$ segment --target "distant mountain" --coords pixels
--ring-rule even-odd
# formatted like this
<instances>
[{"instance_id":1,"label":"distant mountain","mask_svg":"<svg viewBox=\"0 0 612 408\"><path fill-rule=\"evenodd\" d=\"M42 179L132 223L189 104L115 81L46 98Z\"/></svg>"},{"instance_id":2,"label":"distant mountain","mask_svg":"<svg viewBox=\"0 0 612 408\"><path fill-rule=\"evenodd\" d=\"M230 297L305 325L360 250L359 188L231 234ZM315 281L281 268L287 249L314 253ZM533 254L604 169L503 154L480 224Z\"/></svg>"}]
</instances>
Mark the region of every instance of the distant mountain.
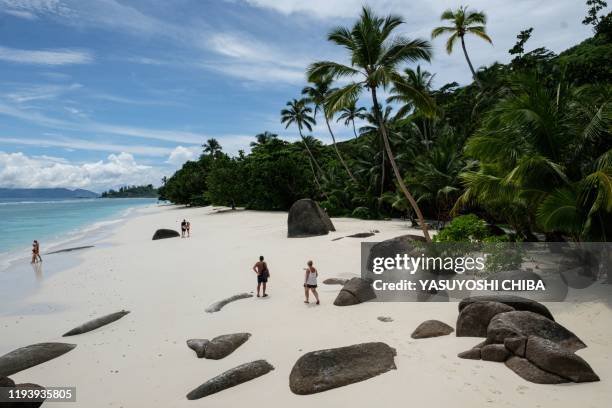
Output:
<instances>
[{"instance_id":1,"label":"distant mountain","mask_svg":"<svg viewBox=\"0 0 612 408\"><path fill-rule=\"evenodd\" d=\"M100 195L89 190L79 189L72 190L64 188L44 188L24 189L0 188L0 199L6 198L35 199L51 199L74 198L96 198Z\"/></svg>"}]
</instances>

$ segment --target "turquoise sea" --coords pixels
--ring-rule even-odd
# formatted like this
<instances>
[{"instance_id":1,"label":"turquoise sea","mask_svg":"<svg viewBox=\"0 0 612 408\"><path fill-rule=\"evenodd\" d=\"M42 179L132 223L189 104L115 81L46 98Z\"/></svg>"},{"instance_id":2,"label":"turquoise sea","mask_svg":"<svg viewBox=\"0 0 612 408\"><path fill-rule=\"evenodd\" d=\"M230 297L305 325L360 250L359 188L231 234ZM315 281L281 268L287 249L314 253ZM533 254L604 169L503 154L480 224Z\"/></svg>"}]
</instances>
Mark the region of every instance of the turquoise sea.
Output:
<instances>
[{"instance_id":1,"label":"turquoise sea","mask_svg":"<svg viewBox=\"0 0 612 408\"><path fill-rule=\"evenodd\" d=\"M93 233L96 229L109 224L118 217L125 216L132 208L154 205L158 200L146 198L116 198L110 199L97 198L93 199L43 200L4 199L0 200L0 267L16 255L29 256L30 243L35 239L41 243L41 249L43 253L59 245L64 241L77 239L89 233Z\"/></svg>"}]
</instances>

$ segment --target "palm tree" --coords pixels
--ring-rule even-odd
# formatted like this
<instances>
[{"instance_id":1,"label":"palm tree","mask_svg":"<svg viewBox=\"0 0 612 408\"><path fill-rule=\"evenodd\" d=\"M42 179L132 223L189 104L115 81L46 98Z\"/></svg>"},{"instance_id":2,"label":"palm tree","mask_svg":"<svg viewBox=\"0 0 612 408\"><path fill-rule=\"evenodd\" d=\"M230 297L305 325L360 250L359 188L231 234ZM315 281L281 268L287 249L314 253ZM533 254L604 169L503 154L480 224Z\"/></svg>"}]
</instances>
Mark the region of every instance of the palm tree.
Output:
<instances>
[{"instance_id":1,"label":"palm tree","mask_svg":"<svg viewBox=\"0 0 612 408\"><path fill-rule=\"evenodd\" d=\"M486 23L487 19L485 13L469 9L465 6L461 6L455 10L448 9L443 12L440 19L449 21L452 25L436 27L431 34L432 39L446 33L451 34L446 43L446 50L448 54L451 54L457 39L460 39L463 52L475 82L481 87L482 86L477 76L467 52L464 39L466 34L472 34L492 44L491 38L486 33Z\"/></svg>"},{"instance_id":2,"label":"palm tree","mask_svg":"<svg viewBox=\"0 0 612 408\"><path fill-rule=\"evenodd\" d=\"M308 69L309 80L314 81L327 75L333 78L358 77L359 80L335 91L327 97L326 107L330 113L339 111L355 102L365 88L371 93L373 108L379 124L387 155L394 172L399 187L410 203L416 214L426 240L431 241L423 215L418 205L406 187L390 146L387 130L383 121L381 107L378 101L377 91L379 87L386 88L393 83L407 93L412 93L415 104L429 105L426 96L408 84L394 83L401 78L396 68L402 63L423 60L429 61L431 56L431 46L425 39L410 40L402 36L392 37L393 31L403 23L400 17L391 15L384 18L377 16L368 7L363 7L360 18L351 29L343 27L334 28L328 36L329 40L349 50L351 65L345 65L331 61L323 61L312 64Z\"/></svg>"},{"instance_id":3,"label":"palm tree","mask_svg":"<svg viewBox=\"0 0 612 408\"><path fill-rule=\"evenodd\" d=\"M341 109L338 117L337 122L344 120L344 125L348 127L351 123L355 137L357 139L357 134L355 124L355 119L364 120L367 110L365 107L361 107L357 108L356 103L353 103L348 106Z\"/></svg>"},{"instance_id":4,"label":"palm tree","mask_svg":"<svg viewBox=\"0 0 612 408\"><path fill-rule=\"evenodd\" d=\"M212 139L209 139L202 145L204 153L206 153L214 157L220 152L221 152L222 148L220 144L215 138L210 138Z\"/></svg>"},{"instance_id":5,"label":"palm tree","mask_svg":"<svg viewBox=\"0 0 612 408\"><path fill-rule=\"evenodd\" d=\"M254 147L261 145L263 145L270 141L270 140L275 139L279 136L278 135L268 131L264 131L263 133L258 134L255 136L256 140L255 142L251 142L249 146Z\"/></svg>"},{"instance_id":6,"label":"palm tree","mask_svg":"<svg viewBox=\"0 0 612 408\"><path fill-rule=\"evenodd\" d=\"M303 142L305 140L302 130L305 127L308 131L312 131L312 126L316 124L313 114L313 110L308 105L308 101L306 98L298 99L294 99L286 103L287 108L281 110L281 123L285 124L285 128L287 128L294 123L298 128L299 134ZM311 159L314 163L320 173L323 174L322 170L315 158L311 150L306 142L304 142L307 151Z\"/></svg>"},{"instance_id":7,"label":"palm tree","mask_svg":"<svg viewBox=\"0 0 612 408\"><path fill-rule=\"evenodd\" d=\"M326 110L324 104L328 94L334 91L331 87L332 79L329 75L325 77L322 77L318 80L313 82L311 86L307 86L302 89L302 94L307 96L308 101L314 104L315 107L314 112L315 119L318 111L321 110L324 117L329 132L331 136L334 149L342 165L352 181L356 184L358 183L343 158L337 146L335 136L331 128L329 121L330 116Z\"/></svg>"},{"instance_id":8,"label":"palm tree","mask_svg":"<svg viewBox=\"0 0 612 408\"><path fill-rule=\"evenodd\" d=\"M419 90L424 95L429 96L431 91L433 79L435 75L426 70L422 70L419 64L416 69L406 68L402 77L403 82L410 85L410 87ZM390 90L390 96L387 100L387 103L399 103L403 105L398 111L396 115L398 117L404 117L415 108L412 97L410 93L406 94L403 91L406 87L397 87L393 86ZM426 116L430 116L432 112L426 112ZM433 100L431 103L433 106Z\"/></svg>"}]
</instances>

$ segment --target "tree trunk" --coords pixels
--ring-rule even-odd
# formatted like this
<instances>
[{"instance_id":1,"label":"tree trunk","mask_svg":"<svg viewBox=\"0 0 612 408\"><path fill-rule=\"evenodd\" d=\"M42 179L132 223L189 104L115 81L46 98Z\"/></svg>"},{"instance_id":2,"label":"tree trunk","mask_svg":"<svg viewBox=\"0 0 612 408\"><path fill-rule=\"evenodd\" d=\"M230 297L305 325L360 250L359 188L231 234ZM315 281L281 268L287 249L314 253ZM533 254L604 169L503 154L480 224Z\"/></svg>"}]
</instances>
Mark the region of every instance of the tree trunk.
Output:
<instances>
[{"instance_id":1,"label":"tree trunk","mask_svg":"<svg viewBox=\"0 0 612 408\"><path fill-rule=\"evenodd\" d=\"M401 190L411 205L417 215L418 221L423 232L425 238L427 242L432 242L425 220L419 207L415 200L408 190L404 182L394 157L389 141L386 128L381 113L376 94L376 89L372 87L371 92L375 113L378 119L379 125L388 157L396 177L396 179Z\"/></svg>"},{"instance_id":2,"label":"tree trunk","mask_svg":"<svg viewBox=\"0 0 612 408\"><path fill-rule=\"evenodd\" d=\"M354 118L352 121L352 125L355 137L356 138L358 138L356 131L356 128Z\"/></svg>"},{"instance_id":3,"label":"tree trunk","mask_svg":"<svg viewBox=\"0 0 612 408\"><path fill-rule=\"evenodd\" d=\"M383 193L384 195L385 177L385 166L386 168L385 161L386 163L385 156L386 156L384 146L382 151L381 176L381 189L380 196L382 197ZM382 139L382 134L381 137Z\"/></svg>"},{"instance_id":4,"label":"tree trunk","mask_svg":"<svg viewBox=\"0 0 612 408\"><path fill-rule=\"evenodd\" d=\"M359 185L358 181L356 180L342 156L337 147L337 146L334 133L333 133L327 116L325 111L322 112L325 117L326 124L333 141L333 146L338 157L346 171L349 176L355 184Z\"/></svg>"},{"instance_id":5,"label":"tree trunk","mask_svg":"<svg viewBox=\"0 0 612 408\"><path fill-rule=\"evenodd\" d=\"M302 134L301 127L298 127L299 133L301 138L310 157L310 158L314 163L317 169L321 174L321 175L325 175L322 169L316 160L306 141L306 140Z\"/></svg>"},{"instance_id":6,"label":"tree trunk","mask_svg":"<svg viewBox=\"0 0 612 408\"><path fill-rule=\"evenodd\" d=\"M481 89L483 88L483 87L476 75L476 73L473 67L470 59L467 52L463 36L461 36L461 43L464 54L465 57L471 71L474 80Z\"/></svg>"},{"instance_id":7,"label":"tree trunk","mask_svg":"<svg viewBox=\"0 0 612 408\"><path fill-rule=\"evenodd\" d=\"M325 198L329 199L328 195L325 193L323 189L318 180L317 175L315 169L313 165L313 161L309 156L309 162L313 175L314 180L317 187L321 193Z\"/></svg>"}]
</instances>

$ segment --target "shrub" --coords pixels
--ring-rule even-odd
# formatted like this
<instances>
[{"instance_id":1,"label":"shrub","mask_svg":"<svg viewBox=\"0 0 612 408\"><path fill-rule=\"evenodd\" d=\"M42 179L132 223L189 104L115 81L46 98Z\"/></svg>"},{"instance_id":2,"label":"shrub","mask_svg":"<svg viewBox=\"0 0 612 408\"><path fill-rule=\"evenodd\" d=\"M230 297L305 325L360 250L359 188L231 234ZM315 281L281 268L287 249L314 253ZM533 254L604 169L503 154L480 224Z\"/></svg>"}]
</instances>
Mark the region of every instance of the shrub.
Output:
<instances>
[{"instance_id":1,"label":"shrub","mask_svg":"<svg viewBox=\"0 0 612 408\"><path fill-rule=\"evenodd\" d=\"M434 242L480 242L489 235L486 222L473 214L472 214L455 217L451 222L434 237Z\"/></svg>"}]
</instances>

